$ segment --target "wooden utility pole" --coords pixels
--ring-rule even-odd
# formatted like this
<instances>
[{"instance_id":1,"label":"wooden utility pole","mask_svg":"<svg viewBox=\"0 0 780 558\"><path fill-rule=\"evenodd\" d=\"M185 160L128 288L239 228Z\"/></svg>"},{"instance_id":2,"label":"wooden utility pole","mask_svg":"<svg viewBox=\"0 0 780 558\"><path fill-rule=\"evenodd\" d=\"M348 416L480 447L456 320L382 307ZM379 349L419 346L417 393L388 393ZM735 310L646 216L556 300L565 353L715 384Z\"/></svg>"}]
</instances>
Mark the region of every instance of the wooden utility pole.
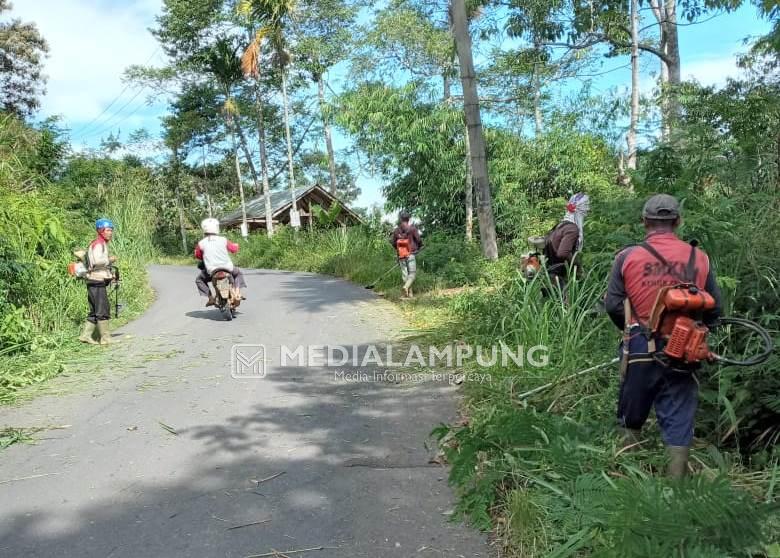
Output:
<instances>
[{"instance_id":1,"label":"wooden utility pole","mask_svg":"<svg viewBox=\"0 0 780 558\"><path fill-rule=\"evenodd\" d=\"M479 101L473 59L471 38L469 32L465 0L451 0L450 6L454 39L458 55L464 99L464 108L468 132L474 184L476 188L478 222L482 251L485 258L495 261L498 257L497 242L487 164L486 149L481 121Z\"/></svg>"}]
</instances>

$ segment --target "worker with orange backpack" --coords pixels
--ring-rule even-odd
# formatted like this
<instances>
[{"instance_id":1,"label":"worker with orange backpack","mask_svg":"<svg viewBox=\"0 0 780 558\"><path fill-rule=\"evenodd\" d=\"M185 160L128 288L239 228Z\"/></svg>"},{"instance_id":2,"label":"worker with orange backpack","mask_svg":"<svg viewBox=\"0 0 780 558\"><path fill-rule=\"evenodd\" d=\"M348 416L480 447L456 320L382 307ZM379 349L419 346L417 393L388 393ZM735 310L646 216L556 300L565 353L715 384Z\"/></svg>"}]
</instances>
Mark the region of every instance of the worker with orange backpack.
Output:
<instances>
[{"instance_id":1,"label":"worker with orange backpack","mask_svg":"<svg viewBox=\"0 0 780 558\"><path fill-rule=\"evenodd\" d=\"M399 264L401 269L403 284L403 298L409 298L413 297L412 286L416 278L416 254L423 246L422 239L419 231L411 222L411 217L408 212L402 211L399 215L399 224L393 232L391 238L391 243L396 251Z\"/></svg>"},{"instance_id":2,"label":"worker with orange backpack","mask_svg":"<svg viewBox=\"0 0 780 558\"><path fill-rule=\"evenodd\" d=\"M680 204L672 195L658 194L648 199L643 208L643 221L647 235L642 243L627 248L618 253L612 269L605 301L606 310L615 325L623 330L621 376L617 416L627 444L635 443L653 405L663 439L670 456L669 475L676 478L686 475L698 400L698 383L695 374L703 362L712 358L706 343L706 336L710 328L716 326L721 313L721 297L708 256L693 243L686 243L677 237L676 231L681 223Z\"/></svg>"},{"instance_id":3,"label":"worker with orange backpack","mask_svg":"<svg viewBox=\"0 0 780 558\"><path fill-rule=\"evenodd\" d=\"M79 339L82 343L107 345L112 342L109 329L110 305L107 288L112 282L117 280L118 276L113 266L116 261L116 257L109 254L109 243L113 237L114 224L109 219L101 218L95 222L96 237L90 244L84 255L85 263L83 277L86 281L89 308L89 312Z\"/></svg>"}]
</instances>

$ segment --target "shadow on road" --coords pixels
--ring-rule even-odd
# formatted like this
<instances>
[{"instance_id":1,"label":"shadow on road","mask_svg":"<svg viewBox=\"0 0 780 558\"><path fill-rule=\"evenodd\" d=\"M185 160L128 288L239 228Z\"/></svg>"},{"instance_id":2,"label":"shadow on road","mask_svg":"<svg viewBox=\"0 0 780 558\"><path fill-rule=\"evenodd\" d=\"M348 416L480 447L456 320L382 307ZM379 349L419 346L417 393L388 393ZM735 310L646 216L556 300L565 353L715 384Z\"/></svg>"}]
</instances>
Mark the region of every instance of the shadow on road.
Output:
<instances>
[{"instance_id":1,"label":"shadow on road","mask_svg":"<svg viewBox=\"0 0 780 558\"><path fill-rule=\"evenodd\" d=\"M37 446L8 448L15 456L0 482L19 477L29 479L0 483L0 557L129 558L241 558L252 555L322 547L323 551L289 554L309 558L486 557L489 553L483 536L447 520L453 505L445 468L429 462L433 454L425 445L430 430L456 413L451 386L441 382L395 383L381 376L384 367L362 363L372 337L383 337L375 325L364 326L350 322L360 309L353 303L377 300L370 291L335 278L271 272L277 279L259 280L245 315L237 320L247 328L224 328L208 323L224 319L216 308L194 308L198 295L183 296L180 287L190 270L159 268L155 271L158 304L133 328L148 354L131 355L121 366L139 371L108 382L104 393L89 394L74 400L73 427L61 440L43 441ZM312 340L359 339L357 361L337 367L299 365L270 367L264 379L231 379L228 348L242 337L270 338L269 347L278 347L290 334L295 342L310 342L288 332L310 321ZM258 332L257 315L269 307L282 317ZM332 313L344 327L329 331Z\"/></svg>"},{"instance_id":2,"label":"shadow on road","mask_svg":"<svg viewBox=\"0 0 780 558\"><path fill-rule=\"evenodd\" d=\"M161 471L150 480L130 474L133 460L144 460L144 455L127 455L129 469L112 488L101 487L102 496L87 503L69 505L67 490L56 508L31 508L6 518L0 526L0 556L106 558L162 556L169 558L192 556L237 558L266 552L325 547L311 554L317 558L374 558L416 556L420 547L440 556L486 556L483 538L457 524L448 523L445 516L452 505L446 469L429 461L433 454L425 443L431 429L454 414L451 387L444 382L390 382L382 373L400 374L402 370L360 365L368 345L357 346L357 361L338 367L291 366L272 368L264 378L229 380L242 383L242 391L256 392L258 401L248 413L238 413L216 422L195 421L171 435L157 428L153 420L143 426L156 452L186 453L192 456L176 470ZM58 491L64 477L53 477L5 485L3 498L24 498L25 489ZM106 451L122 452L124 428L118 424L117 439ZM67 475L89 475L88 466L77 461ZM203 310L191 314L211 315L219 313Z\"/></svg>"},{"instance_id":3,"label":"shadow on road","mask_svg":"<svg viewBox=\"0 0 780 558\"><path fill-rule=\"evenodd\" d=\"M209 320L214 321L227 321L223 312L218 309L204 309L202 310L196 310L190 311L185 313L185 315L192 318ZM242 313L236 310L236 315L235 319L239 319Z\"/></svg>"},{"instance_id":4,"label":"shadow on road","mask_svg":"<svg viewBox=\"0 0 780 558\"><path fill-rule=\"evenodd\" d=\"M343 304L350 304L356 301L375 301L378 297L371 291L360 286L341 279L324 276L313 275L309 276L297 274L280 282L283 289L282 298L294 304L296 308L311 312L325 312L331 307Z\"/></svg>"}]
</instances>

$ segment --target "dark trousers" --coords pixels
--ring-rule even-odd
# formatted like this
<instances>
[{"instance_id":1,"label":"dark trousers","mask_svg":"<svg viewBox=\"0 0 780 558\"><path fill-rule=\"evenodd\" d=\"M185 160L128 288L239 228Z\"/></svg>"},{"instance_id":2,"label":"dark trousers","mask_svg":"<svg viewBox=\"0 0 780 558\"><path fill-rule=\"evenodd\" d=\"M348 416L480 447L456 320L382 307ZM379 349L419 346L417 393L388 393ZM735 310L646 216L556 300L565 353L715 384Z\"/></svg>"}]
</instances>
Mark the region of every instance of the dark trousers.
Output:
<instances>
[{"instance_id":1,"label":"dark trousers","mask_svg":"<svg viewBox=\"0 0 780 558\"><path fill-rule=\"evenodd\" d=\"M88 300L90 309L87 320L93 323L98 323L96 322L110 319L110 305L108 295L106 282L91 282L87 281Z\"/></svg>"},{"instance_id":2,"label":"dark trousers","mask_svg":"<svg viewBox=\"0 0 780 558\"><path fill-rule=\"evenodd\" d=\"M195 281L199 294L204 297L208 297L211 296L211 290L209 286L212 277L207 273L205 269L201 269L200 273L196 277ZM233 278L233 284L240 288L246 288L246 284L242 273L239 268L234 266L233 270L231 274Z\"/></svg>"},{"instance_id":3,"label":"dark trousers","mask_svg":"<svg viewBox=\"0 0 780 558\"><path fill-rule=\"evenodd\" d=\"M693 372L675 371L655 361L648 352L647 338L635 329L629 344L629 363L626 375L621 384L617 412L618 421L622 426L632 429L641 429L648 417L651 409L654 405L659 427L665 444L672 446L690 446L693 438L695 417L698 403L698 383Z\"/></svg>"}]
</instances>

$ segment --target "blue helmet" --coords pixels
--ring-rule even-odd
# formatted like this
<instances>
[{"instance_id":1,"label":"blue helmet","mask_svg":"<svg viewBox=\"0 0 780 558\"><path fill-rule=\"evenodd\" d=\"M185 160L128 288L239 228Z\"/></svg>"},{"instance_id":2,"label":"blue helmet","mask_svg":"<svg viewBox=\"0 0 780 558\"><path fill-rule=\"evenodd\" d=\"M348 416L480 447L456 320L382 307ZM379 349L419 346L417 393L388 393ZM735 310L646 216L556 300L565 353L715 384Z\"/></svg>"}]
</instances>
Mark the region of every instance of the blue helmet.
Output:
<instances>
[{"instance_id":1,"label":"blue helmet","mask_svg":"<svg viewBox=\"0 0 780 558\"><path fill-rule=\"evenodd\" d=\"M107 229L105 228L112 229L113 231L114 226L111 220L105 218L101 218L96 221L95 226L96 230Z\"/></svg>"}]
</instances>

